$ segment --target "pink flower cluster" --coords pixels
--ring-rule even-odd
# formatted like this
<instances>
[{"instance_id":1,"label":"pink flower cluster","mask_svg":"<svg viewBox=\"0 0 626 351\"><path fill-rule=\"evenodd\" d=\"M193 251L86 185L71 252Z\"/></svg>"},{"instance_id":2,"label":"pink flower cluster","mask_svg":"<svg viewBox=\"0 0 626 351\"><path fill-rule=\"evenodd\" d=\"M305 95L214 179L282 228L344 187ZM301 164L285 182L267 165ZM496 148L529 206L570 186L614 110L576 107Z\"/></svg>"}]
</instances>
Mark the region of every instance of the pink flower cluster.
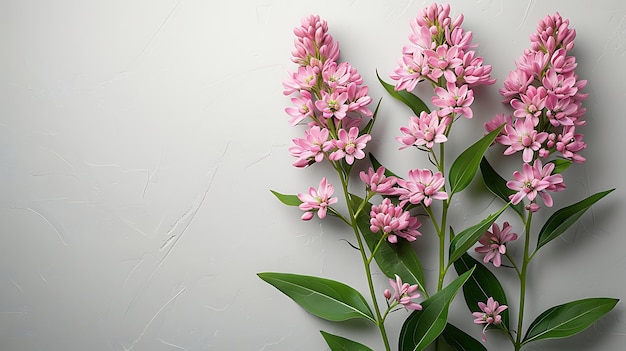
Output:
<instances>
[{"instance_id":1,"label":"pink flower cluster","mask_svg":"<svg viewBox=\"0 0 626 351\"><path fill-rule=\"evenodd\" d=\"M303 19L300 27L295 28L295 49L292 53L292 61L299 65L297 71L291 73L283 83L285 95L297 95L291 99L293 106L286 108L286 113L291 117L289 121L294 126L306 121L308 127L303 138L293 138L294 145L289 150L292 156L297 158L293 165L297 167L304 167L323 160L338 161L344 160L351 166L356 160L365 158L364 148L372 137L360 129L363 116L369 117L373 114L367 107L373 99L368 95L368 87L362 85L363 81L356 69L346 62L338 62L339 52L339 45L328 32L327 23L318 16L312 15Z\"/></svg>"},{"instance_id":2,"label":"pink flower cluster","mask_svg":"<svg viewBox=\"0 0 626 351\"><path fill-rule=\"evenodd\" d=\"M489 297L486 303L482 302L478 302L478 305L482 312L473 312L474 319L474 323L479 324L485 324L482 333L482 341L486 343L486 337L485 332L487 328L491 325L498 325L502 322L502 318L500 314L509 307L505 305L501 305L491 297Z\"/></svg>"},{"instance_id":3,"label":"pink flower cluster","mask_svg":"<svg viewBox=\"0 0 626 351\"><path fill-rule=\"evenodd\" d=\"M431 149L434 143L446 142L449 128L455 117L462 116L472 119L473 113L470 107L474 100L473 87L492 84L496 81L490 77L491 65L483 65L483 61L472 48L472 33L461 28L464 15L460 15L453 20L450 16L450 4L440 5L434 3L421 11L411 22L412 33L409 37L410 44L403 47L402 56L398 66L390 76L396 82L395 90L413 91L418 83L425 80L429 81L436 87L431 102L440 109L432 113L423 113L419 116L411 118L408 128L401 129L404 136L396 138L405 148L409 146Z\"/></svg>"},{"instance_id":4,"label":"pink flower cluster","mask_svg":"<svg viewBox=\"0 0 626 351\"><path fill-rule=\"evenodd\" d=\"M443 200L448 199L448 194L442 190L445 180L440 172L434 173L427 169L419 169L409 170L407 179L401 179L394 176L385 176L385 168L381 166L375 171L371 166L367 172L361 171L360 176L370 195L378 194L386 196L397 196L400 202L394 205L389 198L384 198L380 205L373 205L370 212L370 230L375 233L380 232L387 236L388 242L397 243L397 236L413 242L421 234L418 230L421 225L417 218L412 216L407 209L409 205L421 205L428 208L434 200Z\"/></svg>"},{"instance_id":5,"label":"pink flower cluster","mask_svg":"<svg viewBox=\"0 0 626 351\"><path fill-rule=\"evenodd\" d=\"M519 236L515 233L511 233L513 228L508 222L504 222L502 229L495 222L492 226L492 231L486 231L479 241L481 246L475 248L475 251L484 255L483 262L488 263L487 262L492 261L495 267L500 267L501 263L501 255L506 254L506 242L517 240Z\"/></svg>"},{"instance_id":6,"label":"pink flower cluster","mask_svg":"<svg viewBox=\"0 0 626 351\"><path fill-rule=\"evenodd\" d=\"M413 301L412 300L421 296L421 295L418 291L419 285L411 285L407 283L403 283L400 277L396 274L395 279L389 279L389 282L393 290L393 294L390 289L386 289L383 293L387 300L391 301L391 299L395 301L393 306L399 304L403 305L407 310L422 310L422 306L420 304Z\"/></svg>"},{"instance_id":7,"label":"pink flower cluster","mask_svg":"<svg viewBox=\"0 0 626 351\"><path fill-rule=\"evenodd\" d=\"M508 187L519 192L510 197L513 203L519 203L525 196L532 202L527 208L534 212L540 208L533 200L538 193L548 207L552 206L552 200L548 192L564 190L565 186L560 175L551 175L555 165L549 163L542 167L539 158L548 158L551 154L578 163L584 162L585 158L579 154L586 146L576 128L586 123L582 118L586 110L581 104L588 96L580 91L586 86L586 81L579 79L574 70L577 64L574 56L569 56L568 52L574 47L575 30L569 28L569 22L557 13L541 20L537 28L537 32L531 35L531 48L526 50L516 63L517 68L508 75L500 92L514 110L512 116L499 115L485 125L487 131L491 131L505 123L502 133L496 138L496 143L506 146L504 155L511 155L521 151L524 164L523 170L514 174L515 180L507 183Z\"/></svg>"}]
</instances>

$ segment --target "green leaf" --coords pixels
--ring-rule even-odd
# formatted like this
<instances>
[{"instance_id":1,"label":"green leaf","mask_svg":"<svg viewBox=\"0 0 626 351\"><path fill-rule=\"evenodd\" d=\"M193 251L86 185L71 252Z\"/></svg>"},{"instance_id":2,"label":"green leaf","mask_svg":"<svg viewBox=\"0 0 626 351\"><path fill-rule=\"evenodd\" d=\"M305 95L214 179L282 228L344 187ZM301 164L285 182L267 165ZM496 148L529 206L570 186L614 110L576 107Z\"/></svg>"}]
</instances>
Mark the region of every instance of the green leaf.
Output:
<instances>
[{"instance_id":1,"label":"green leaf","mask_svg":"<svg viewBox=\"0 0 626 351\"><path fill-rule=\"evenodd\" d=\"M376 120L377 115L379 110L380 105L382 101L382 98L379 100L375 110L373 113L372 117L369 121L365 127L361 132L363 134L370 134L374 124Z\"/></svg>"},{"instance_id":2,"label":"green leaf","mask_svg":"<svg viewBox=\"0 0 626 351\"><path fill-rule=\"evenodd\" d=\"M388 93L393 97L402 102L410 108L416 116L419 116L422 111L430 113L428 106L418 97L412 93L408 92L405 90L395 91L394 86L383 81L377 71L377 76L380 82Z\"/></svg>"},{"instance_id":3,"label":"green leaf","mask_svg":"<svg viewBox=\"0 0 626 351\"><path fill-rule=\"evenodd\" d=\"M382 165L370 152L369 157L372 165L372 169L373 167L375 171L376 170ZM401 178L402 177L398 177L396 174L385 167L385 170L384 175L387 177L393 176L397 178Z\"/></svg>"},{"instance_id":4,"label":"green leaf","mask_svg":"<svg viewBox=\"0 0 626 351\"><path fill-rule=\"evenodd\" d=\"M480 168L484 184L488 189L506 203L509 203L509 196L515 194L515 192L506 186L506 180L497 173L489 163L486 158L483 157L480 163ZM516 211L521 218L524 218L525 214L523 204L522 202L515 205L511 204L510 207Z\"/></svg>"},{"instance_id":5,"label":"green leaf","mask_svg":"<svg viewBox=\"0 0 626 351\"><path fill-rule=\"evenodd\" d=\"M541 339L564 338L574 335L584 330L605 314L612 310L619 300L612 298L588 298L571 302L550 308L537 317L531 324L522 342L522 345Z\"/></svg>"},{"instance_id":6,"label":"green leaf","mask_svg":"<svg viewBox=\"0 0 626 351\"><path fill-rule=\"evenodd\" d=\"M563 233L581 217L585 212L589 208L598 201L616 189L611 189L594 194L583 200L574 204L561 209L552 214L541 229L538 237L537 250Z\"/></svg>"},{"instance_id":7,"label":"green leaf","mask_svg":"<svg viewBox=\"0 0 626 351\"><path fill-rule=\"evenodd\" d=\"M486 151L498 135L503 126L500 127L484 136L461 153L452 164L449 172L448 179L450 186L450 196L466 188L472 181L477 171L483 157Z\"/></svg>"},{"instance_id":8,"label":"green leaf","mask_svg":"<svg viewBox=\"0 0 626 351\"><path fill-rule=\"evenodd\" d=\"M563 159L562 159L558 158L560 159L555 159L551 161L549 161L555 165L554 171L553 169L553 174L557 174L561 173L571 166L573 162L571 160Z\"/></svg>"},{"instance_id":9,"label":"green leaf","mask_svg":"<svg viewBox=\"0 0 626 351\"><path fill-rule=\"evenodd\" d=\"M332 334L322 331L320 331L331 351L371 351L373 350L364 345L346 338Z\"/></svg>"},{"instance_id":10,"label":"green leaf","mask_svg":"<svg viewBox=\"0 0 626 351\"><path fill-rule=\"evenodd\" d=\"M296 196L298 195L288 195L279 193L273 190L269 190L284 204L290 206L298 206L303 202Z\"/></svg>"},{"instance_id":11,"label":"green leaf","mask_svg":"<svg viewBox=\"0 0 626 351\"><path fill-rule=\"evenodd\" d=\"M448 347L449 350L454 351L487 351L486 347L480 342L456 327L452 324L448 323L440 336L440 339L443 340Z\"/></svg>"},{"instance_id":12,"label":"green leaf","mask_svg":"<svg viewBox=\"0 0 626 351\"><path fill-rule=\"evenodd\" d=\"M482 236L491 226L499 216L508 206L507 204L497 212L492 214L477 224L472 226L457 234L450 243L450 256L448 265L452 264L470 249Z\"/></svg>"},{"instance_id":13,"label":"green leaf","mask_svg":"<svg viewBox=\"0 0 626 351\"><path fill-rule=\"evenodd\" d=\"M479 310L478 306L478 302L486 303L489 297L492 297L502 305L508 305L505 291L495 275L484 265L466 253L453 263L458 274L462 274L474 267L474 272L463 287L463 291L466 303L470 311L474 312ZM500 313L503 325L509 330L509 310L507 309Z\"/></svg>"},{"instance_id":14,"label":"green leaf","mask_svg":"<svg viewBox=\"0 0 626 351\"><path fill-rule=\"evenodd\" d=\"M343 321L355 318L363 318L375 322L371 309L364 298L359 292L345 284L335 281L318 277L284 273L264 272L266 273L257 273L259 277L279 290L288 296L306 310L312 314L324 319L331 321Z\"/></svg>"},{"instance_id":15,"label":"green leaf","mask_svg":"<svg viewBox=\"0 0 626 351\"><path fill-rule=\"evenodd\" d=\"M399 341L399 351L419 351L423 350L439 336L447 325L447 321L449 306L458 291L471 275L473 270L470 270L457 278L447 286L421 303L423 309L420 311L413 311L405 321L401 329Z\"/></svg>"},{"instance_id":16,"label":"green leaf","mask_svg":"<svg viewBox=\"0 0 626 351\"><path fill-rule=\"evenodd\" d=\"M404 240L399 240L397 244L392 244L385 240L380 245L374 256L375 261L382 272L388 277L394 279L396 274L402 278L403 282L408 283L412 285L417 284L422 291L426 291L424 284L425 279L422 266L418 256L410 243ZM357 220L357 224L371 253L382 238L380 234L372 233L370 229L370 222L369 211L362 211ZM353 194L349 195L357 208L360 203L364 200ZM368 209L372 206L369 204L366 205Z\"/></svg>"}]
</instances>

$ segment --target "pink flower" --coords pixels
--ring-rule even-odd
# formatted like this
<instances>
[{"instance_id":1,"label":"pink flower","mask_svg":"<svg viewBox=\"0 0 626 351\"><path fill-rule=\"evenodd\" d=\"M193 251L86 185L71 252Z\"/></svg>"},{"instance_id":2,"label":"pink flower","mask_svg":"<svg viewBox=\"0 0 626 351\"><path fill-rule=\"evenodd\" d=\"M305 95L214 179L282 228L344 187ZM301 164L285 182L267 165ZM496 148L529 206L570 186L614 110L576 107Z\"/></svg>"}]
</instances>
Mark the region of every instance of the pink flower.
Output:
<instances>
[{"instance_id":1,"label":"pink flower","mask_svg":"<svg viewBox=\"0 0 626 351\"><path fill-rule=\"evenodd\" d=\"M534 78L532 74L520 69L516 69L518 70L511 71L508 76L505 80L503 84L503 88L499 89L500 94L505 98L503 102L507 103L511 101L512 98L519 94L524 92L532 82Z\"/></svg>"},{"instance_id":2,"label":"pink flower","mask_svg":"<svg viewBox=\"0 0 626 351\"><path fill-rule=\"evenodd\" d=\"M480 324L485 324L482 333L482 341L486 343L486 338L485 331L489 325L499 325L502 321L502 317L499 315L509 307L505 305L501 305L491 297L489 297L486 304L482 302L478 302L478 306L482 312L473 312L472 314L475 318L473 323Z\"/></svg>"},{"instance_id":3,"label":"pink flower","mask_svg":"<svg viewBox=\"0 0 626 351\"><path fill-rule=\"evenodd\" d=\"M515 109L514 116L520 118L530 119L534 126L538 125L540 116L545 105L547 94L547 90L543 87L536 88L533 86L529 86L525 92L519 95L519 99L515 99L511 100L510 105Z\"/></svg>"},{"instance_id":4,"label":"pink flower","mask_svg":"<svg viewBox=\"0 0 626 351\"><path fill-rule=\"evenodd\" d=\"M283 82L284 92L283 90L284 95L290 95L295 92L299 92L304 90L309 91L313 89L317 82L317 78L319 74L319 68L310 66L300 66L296 72L290 73L290 77Z\"/></svg>"},{"instance_id":5,"label":"pink flower","mask_svg":"<svg viewBox=\"0 0 626 351\"><path fill-rule=\"evenodd\" d=\"M295 145L289 148L291 155L298 158L298 159L293 165L300 168L305 167L315 162L319 162L323 161L326 152L328 152L332 147L332 142L328 140L329 136L329 132L328 129L317 126L312 126L311 128L305 131L305 138L294 138L292 140Z\"/></svg>"},{"instance_id":6,"label":"pink flower","mask_svg":"<svg viewBox=\"0 0 626 351\"><path fill-rule=\"evenodd\" d=\"M523 166L522 173L516 170L513 174L515 180L506 182L507 187L518 192L510 196L510 199L513 204L518 204L525 196L532 202L539 193L546 206L551 207L553 203L550 194L546 191L558 191L563 190L564 186L562 176L559 174L551 175L554 168L554 163L548 163L542 167L541 161L537 159L532 166L526 162Z\"/></svg>"},{"instance_id":7,"label":"pink flower","mask_svg":"<svg viewBox=\"0 0 626 351\"><path fill-rule=\"evenodd\" d=\"M394 88L396 91L405 90L410 92L415 89L416 85L426 77L430 72L430 67L429 67L425 57L420 50L409 54L404 54L401 59L398 66L390 76L392 79L397 81Z\"/></svg>"},{"instance_id":8,"label":"pink flower","mask_svg":"<svg viewBox=\"0 0 626 351\"><path fill-rule=\"evenodd\" d=\"M371 167L368 168L368 172L361 171L359 175L361 180L365 183L368 189L373 192L384 195L391 195L395 194L395 190L394 186L397 182L397 178L392 176L388 177L384 176L385 168L386 167L380 166L376 171Z\"/></svg>"},{"instance_id":9,"label":"pink flower","mask_svg":"<svg viewBox=\"0 0 626 351\"><path fill-rule=\"evenodd\" d=\"M510 146L504 151L504 155L510 155L523 150L523 161L527 163L531 162L534 156L534 152L539 151L543 143L548 137L548 133L544 132L537 132L534 127L531 119L517 119L514 126L510 124L506 125L503 130L505 135L499 139L499 143Z\"/></svg>"},{"instance_id":10,"label":"pink flower","mask_svg":"<svg viewBox=\"0 0 626 351\"><path fill-rule=\"evenodd\" d=\"M442 143L447 141L447 137L445 135L446 128L448 127L450 119L448 118L443 118L441 122L436 110L428 114L422 110L419 118L414 116L410 118L408 127L401 127L400 130L404 135L395 139L403 145L400 149L406 148L410 146L425 146L430 149L434 146L434 143Z\"/></svg>"},{"instance_id":11,"label":"pink flower","mask_svg":"<svg viewBox=\"0 0 626 351\"><path fill-rule=\"evenodd\" d=\"M327 180L324 176L321 180L317 190L312 187L309 188L308 194L297 194L297 197L303 202L298 207L305 212L301 217L302 220L309 220L313 218L315 211L320 219L324 219L327 213L327 208L338 201L337 197L331 198L334 191L332 184L327 184Z\"/></svg>"},{"instance_id":12,"label":"pink flower","mask_svg":"<svg viewBox=\"0 0 626 351\"><path fill-rule=\"evenodd\" d=\"M428 169L417 169L409 171L407 180L402 179L398 179L397 183L400 187L396 193L400 195L401 205L403 206L408 202L415 204L424 203L424 206L430 206L433 200L433 199L442 200L448 199L448 194L444 191L441 190L445 184L445 180L441 172L437 172L434 174Z\"/></svg>"},{"instance_id":13,"label":"pink flower","mask_svg":"<svg viewBox=\"0 0 626 351\"><path fill-rule=\"evenodd\" d=\"M583 135L575 133L575 126L568 126L563 129L563 134L561 134L557 137L556 148L559 152L561 152L564 158L572 160L573 162L580 163L585 162L585 158L577 153L586 148L586 143L582 142Z\"/></svg>"},{"instance_id":14,"label":"pink flower","mask_svg":"<svg viewBox=\"0 0 626 351\"><path fill-rule=\"evenodd\" d=\"M487 262L492 261L495 267L500 267L501 263L501 255L506 254L506 243L510 241L517 240L518 236L516 233L511 233L512 227L508 222L503 222L502 231L496 223L493 224L491 232L487 231L481 238L479 242L482 246L475 248L475 251L484 255L483 262L487 263Z\"/></svg>"},{"instance_id":15,"label":"pink flower","mask_svg":"<svg viewBox=\"0 0 626 351\"><path fill-rule=\"evenodd\" d=\"M330 94L326 91L322 91L322 99L315 102L315 105L318 110L322 112L325 118L330 118L334 116L335 118L340 120L346 117L346 113L348 112L348 106L346 102L348 98L348 93L340 93L336 91Z\"/></svg>"},{"instance_id":16,"label":"pink flower","mask_svg":"<svg viewBox=\"0 0 626 351\"><path fill-rule=\"evenodd\" d=\"M395 300L395 304L399 304L403 305L405 309L410 310L422 310L422 306L412 300L417 298L421 296L419 292L417 292L419 288L417 284L415 285L411 285L407 283L403 283L401 279L398 275L395 275L395 279L389 279L389 283L394 291L392 295L390 290L386 289L384 292L384 296L389 300Z\"/></svg>"},{"instance_id":17,"label":"pink flower","mask_svg":"<svg viewBox=\"0 0 626 351\"><path fill-rule=\"evenodd\" d=\"M446 81L454 83L456 82L455 68L461 66L463 62L460 57L460 53L458 47L452 47L448 48L446 45L442 45L433 50L425 50L424 54L431 69L429 76L433 81L437 81L440 77L445 76Z\"/></svg>"},{"instance_id":18,"label":"pink flower","mask_svg":"<svg viewBox=\"0 0 626 351\"><path fill-rule=\"evenodd\" d=\"M349 131L341 128L338 132L338 139L333 141L333 145L337 150L333 151L329 156L329 159L333 161L337 161L345 157L346 162L350 165L353 164L355 159L362 159L366 156L363 151L367 143L372 137L368 134L359 135L359 129L356 127L351 127Z\"/></svg>"},{"instance_id":19,"label":"pink flower","mask_svg":"<svg viewBox=\"0 0 626 351\"><path fill-rule=\"evenodd\" d=\"M416 240L416 237L422 234L417 230L422 225L416 218L411 216L409 212L403 210L402 206L395 206L389 198L385 198L379 206L373 205L370 212L370 230L374 233L381 231L383 235L387 235L387 240L391 243L397 243L397 236L401 237L411 242Z\"/></svg>"},{"instance_id":20,"label":"pink flower","mask_svg":"<svg viewBox=\"0 0 626 351\"><path fill-rule=\"evenodd\" d=\"M498 114L489 121L484 124L485 130L489 133L495 130L504 124L511 125L513 118L510 114L507 118L504 114ZM494 141L496 143L502 144L503 139L507 137L504 127Z\"/></svg>"},{"instance_id":21,"label":"pink flower","mask_svg":"<svg viewBox=\"0 0 626 351\"><path fill-rule=\"evenodd\" d=\"M464 85L457 87L454 83L448 82L446 85L447 90L440 87L435 88L436 97L432 97L432 104L441 108L439 115L442 116L447 116L454 113L456 115L462 115L467 118L472 118L473 114L470 107L474 100L472 89L468 89L468 85Z\"/></svg>"},{"instance_id":22,"label":"pink flower","mask_svg":"<svg viewBox=\"0 0 626 351\"><path fill-rule=\"evenodd\" d=\"M306 118L314 115L314 110L312 96L310 92L306 91L301 91L301 97L297 97L290 99L295 106L284 109L286 113L291 116L290 121L289 119L290 124L294 126Z\"/></svg>"}]
</instances>

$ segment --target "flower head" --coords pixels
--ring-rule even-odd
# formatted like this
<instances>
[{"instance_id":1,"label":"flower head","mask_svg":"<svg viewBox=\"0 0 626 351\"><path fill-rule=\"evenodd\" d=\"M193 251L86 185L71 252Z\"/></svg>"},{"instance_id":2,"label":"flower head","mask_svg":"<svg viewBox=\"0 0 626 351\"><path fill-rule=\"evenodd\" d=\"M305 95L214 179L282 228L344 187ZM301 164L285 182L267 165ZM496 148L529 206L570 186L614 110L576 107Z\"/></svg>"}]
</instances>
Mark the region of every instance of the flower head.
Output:
<instances>
[{"instance_id":1,"label":"flower head","mask_svg":"<svg viewBox=\"0 0 626 351\"><path fill-rule=\"evenodd\" d=\"M419 292L417 292L419 287L418 285L411 285L407 283L403 283L400 277L396 274L395 279L389 279L389 282L394 292L393 291L393 295L389 289L384 290L384 296L389 300L395 300L394 304L399 304L403 305L405 309L410 310L422 310L422 306L412 300L417 298L421 296Z\"/></svg>"},{"instance_id":2,"label":"flower head","mask_svg":"<svg viewBox=\"0 0 626 351\"><path fill-rule=\"evenodd\" d=\"M416 237L422 234L417 230L421 227L421 223L416 218L411 216L409 212L404 210L401 206L397 206L392 203L389 198L385 198L380 205L372 205L370 213L370 229L373 233L382 232L383 235L387 235L387 240L391 243L397 243L397 236L401 237L411 242L416 240Z\"/></svg>"},{"instance_id":3,"label":"flower head","mask_svg":"<svg viewBox=\"0 0 626 351\"><path fill-rule=\"evenodd\" d=\"M511 233L512 227L508 222L504 222L501 230L497 223L493 223L491 231L486 231L479 241L482 246L475 248L475 251L484 255L483 262L488 263L487 262L492 261L495 267L500 267L501 263L501 255L506 254L506 243L510 241L517 240L518 236L516 233Z\"/></svg>"},{"instance_id":4,"label":"flower head","mask_svg":"<svg viewBox=\"0 0 626 351\"><path fill-rule=\"evenodd\" d=\"M551 174L555 167L554 163L547 163L544 167L539 159L536 159L532 166L526 162L523 166L522 172L516 171L513 174L515 180L506 182L507 187L518 192L510 196L510 199L513 204L517 204L526 196L532 203L538 194L541 197L546 206L551 207L553 203L550 195L547 191L560 191L566 188L561 174Z\"/></svg>"},{"instance_id":5,"label":"flower head","mask_svg":"<svg viewBox=\"0 0 626 351\"><path fill-rule=\"evenodd\" d=\"M320 219L324 219L327 213L327 208L338 201L337 197L331 198L334 191L334 188L332 184L327 183L327 179L325 177L321 179L318 189L311 187L310 186L308 194L297 194L297 196L302 202L298 207L305 212L300 219L305 220L309 220L313 218L315 211L317 214Z\"/></svg>"},{"instance_id":6,"label":"flower head","mask_svg":"<svg viewBox=\"0 0 626 351\"><path fill-rule=\"evenodd\" d=\"M385 167L381 166L375 171L371 166L366 173L363 171L360 172L360 178L366 185L369 190L375 193L386 195L391 195L395 194L395 190L394 186L397 182L397 178L393 176L385 177Z\"/></svg>"},{"instance_id":7,"label":"flower head","mask_svg":"<svg viewBox=\"0 0 626 351\"><path fill-rule=\"evenodd\" d=\"M429 169L416 169L414 170L410 170L407 179L398 179L398 183L399 187L396 193L400 195L401 204L402 206L408 202L416 205L423 201L424 206L430 206L433 200L433 199L440 200L448 199L448 194L444 191L441 190L445 184L445 180L441 172L432 173Z\"/></svg>"},{"instance_id":8,"label":"flower head","mask_svg":"<svg viewBox=\"0 0 626 351\"><path fill-rule=\"evenodd\" d=\"M424 146L429 149L433 147L435 143L442 143L447 141L445 134L446 129L450 123L450 119L445 117L440 120L436 110L430 113L422 111L419 117L410 117L408 127L401 127L400 130L404 135L396 138L397 141L404 145L399 148L402 149L412 146Z\"/></svg>"},{"instance_id":9,"label":"flower head","mask_svg":"<svg viewBox=\"0 0 626 351\"><path fill-rule=\"evenodd\" d=\"M336 149L329 155L329 159L333 161L337 161L345 157L346 162L350 165L354 163L355 159L362 159L366 156L363 150L365 148L367 143L372 137L368 134L359 135L359 130L357 127L353 127L348 131L341 129L338 132L338 140L333 140L333 144Z\"/></svg>"},{"instance_id":10,"label":"flower head","mask_svg":"<svg viewBox=\"0 0 626 351\"><path fill-rule=\"evenodd\" d=\"M482 312L473 312L472 314L475 318L473 323L480 324L485 324L482 333L482 341L485 342L486 338L485 331L489 325L498 325L502 322L502 318L500 314L509 307L505 305L501 305L491 297L489 297L486 303L482 302L478 302L478 306Z\"/></svg>"}]
</instances>

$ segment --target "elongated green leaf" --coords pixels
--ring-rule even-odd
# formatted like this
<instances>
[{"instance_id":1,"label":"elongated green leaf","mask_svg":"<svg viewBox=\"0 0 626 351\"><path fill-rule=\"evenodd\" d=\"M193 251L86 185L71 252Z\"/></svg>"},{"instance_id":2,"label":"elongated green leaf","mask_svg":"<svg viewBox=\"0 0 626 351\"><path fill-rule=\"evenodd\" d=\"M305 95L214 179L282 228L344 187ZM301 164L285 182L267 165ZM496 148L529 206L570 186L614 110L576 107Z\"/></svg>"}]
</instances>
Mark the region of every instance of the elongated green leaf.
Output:
<instances>
[{"instance_id":1,"label":"elongated green leaf","mask_svg":"<svg viewBox=\"0 0 626 351\"><path fill-rule=\"evenodd\" d=\"M454 351L487 351L484 345L480 342L464 332L453 325L448 323L439 338L447 345L449 350Z\"/></svg>"},{"instance_id":2,"label":"elongated green leaf","mask_svg":"<svg viewBox=\"0 0 626 351\"><path fill-rule=\"evenodd\" d=\"M422 111L430 113L428 106L418 97L412 93L408 92L404 90L400 91L395 91L394 86L383 81L377 71L377 76L380 82L388 93L393 97L402 102L410 108L416 116L419 116Z\"/></svg>"},{"instance_id":3,"label":"elongated green leaf","mask_svg":"<svg viewBox=\"0 0 626 351\"><path fill-rule=\"evenodd\" d=\"M605 314L612 310L619 300L612 298L588 298L571 302L550 308L537 317L531 324L522 342L522 345L538 340L556 338L565 338L576 334L584 330Z\"/></svg>"},{"instance_id":4,"label":"elongated green leaf","mask_svg":"<svg viewBox=\"0 0 626 351\"><path fill-rule=\"evenodd\" d=\"M298 195L292 195L282 194L277 192L273 190L269 190L284 204L290 206L298 206L303 202L296 196Z\"/></svg>"},{"instance_id":5,"label":"elongated green leaf","mask_svg":"<svg viewBox=\"0 0 626 351\"><path fill-rule=\"evenodd\" d=\"M449 306L458 291L467 280L474 270L470 270L457 278L447 286L421 303L423 309L420 311L414 311L405 321L401 329L399 341L399 351L419 351L423 350L439 336L447 325L447 321Z\"/></svg>"},{"instance_id":6,"label":"elongated green leaf","mask_svg":"<svg viewBox=\"0 0 626 351\"><path fill-rule=\"evenodd\" d=\"M265 281L284 293L306 310L316 316L331 321L342 321L355 318L362 318L375 322L371 309L364 298L359 292L345 284L335 281L318 277L284 273L264 272L257 275Z\"/></svg>"},{"instance_id":7,"label":"elongated green leaf","mask_svg":"<svg viewBox=\"0 0 626 351\"><path fill-rule=\"evenodd\" d=\"M537 250L563 233L572 225L595 203L616 189L612 189L594 194L579 202L556 211L546 222L540 231L538 238Z\"/></svg>"},{"instance_id":8,"label":"elongated green leaf","mask_svg":"<svg viewBox=\"0 0 626 351\"><path fill-rule=\"evenodd\" d=\"M468 228L457 234L451 242L450 245L450 256L448 265L450 265L458 259L480 239L483 234L487 231L499 216L508 206L507 204L497 212L490 215L479 223Z\"/></svg>"},{"instance_id":9,"label":"elongated green leaf","mask_svg":"<svg viewBox=\"0 0 626 351\"><path fill-rule=\"evenodd\" d=\"M422 291L426 291L424 284L425 279L422 266L419 258L409 242L402 240L395 244L392 244L385 240L379 247L374 256L375 261L382 272L389 278L394 278L396 274L402 278L403 282L411 284L417 284ZM362 234L371 253L378 244L382 235L376 233L372 233L370 229L370 222L369 211L371 204L367 203L366 210L362 211L357 219L357 224ZM364 200L355 195L351 194L351 198L356 208Z\"/></svg>"},{"instance_id":10,"label":"elongated green leaf","mask_svg":"<svg viewBox=\"0 0 626 351\"><path fill-rule=\"evenodd\" d=\"M472 181L477 171L484 154L488 148L499 134L503 126L500 127L484 136L460 154L451 166L448 177L448 179L450 186L450 195L454 194L466 188Z\"/></svg>"},{"instance_id":11,"label":"elongated green leaf","mask_svg":"<svg viewBox=\"0 0 626 351\"><path fill-rule=\"evenodd\" d=\"M486 158L483 157L480 163L480 168L484 184L491 192L507 203L509 202L509 196L515 194L515 192L506 186L506 180L497 173L489 163ZM522 202L515 205L510 205L518 214L522 219L525 216L523 204Z\"/></svg>"},{"instance_id":12,"label":"elongated green leaf","mask_svg":"<svg viewBox=\"0 0 626 351\"><path fill-rule=\"evenodd\" d=\"M370 348L362 344L343 337L332 334L322 331L320 331L331 351L373 351Z\"/></svg>"},{"instance_id":13,"label":"elongated green leaf","mask_svg":"<svg viewBox=\"0 0 626 351\"><path fill-rule=\"evenodd\" d=\"M505 291L495 275L484 265L466 253L453 263L458 274L462 274L474 267L474 272L463 287L463 291L466 303L471 312L479 311L478 302L486 303L489 297L492 297L502 305L508 305ZM502 318L502 323L508 331L509 325L509 309L499 313Z\"/></svg>"}]
</instances>

